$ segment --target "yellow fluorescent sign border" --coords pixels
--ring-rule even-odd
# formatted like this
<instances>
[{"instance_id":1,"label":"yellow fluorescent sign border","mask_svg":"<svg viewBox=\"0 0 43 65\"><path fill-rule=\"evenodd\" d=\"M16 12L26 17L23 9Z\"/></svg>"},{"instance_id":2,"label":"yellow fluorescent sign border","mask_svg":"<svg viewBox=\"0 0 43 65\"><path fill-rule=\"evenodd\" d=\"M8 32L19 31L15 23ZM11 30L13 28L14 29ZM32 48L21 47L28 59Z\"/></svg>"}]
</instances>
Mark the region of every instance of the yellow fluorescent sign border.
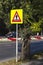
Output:
<instances>
[{"instance_id":1,"label":"yellow fluorescent sign border","mask_svg":"<svg viewBox=\"0 0 43 65\"><path fill-rule=\"evenodd\" d=\"M10 15L10 20L11 24L22 24L23 22L23 9L15 9L15 10L11 10ZM12 21L14 16L16 12L16 10L18 14L21 20L20 22L15 22L17 21L13 22Z\"/></svg>"}]
</instances>

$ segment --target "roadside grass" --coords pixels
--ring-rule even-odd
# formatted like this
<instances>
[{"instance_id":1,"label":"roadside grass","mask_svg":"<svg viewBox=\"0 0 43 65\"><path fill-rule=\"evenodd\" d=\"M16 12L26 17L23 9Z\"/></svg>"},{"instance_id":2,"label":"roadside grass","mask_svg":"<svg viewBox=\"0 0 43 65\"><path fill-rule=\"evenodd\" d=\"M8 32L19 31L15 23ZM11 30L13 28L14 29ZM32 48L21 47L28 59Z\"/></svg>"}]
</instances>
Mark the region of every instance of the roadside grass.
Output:
<instances>
[{"instance_id":1,"label":"roadside grass","mask_svg":"<svg viewBox=\"0 0 43 65\"><path fill-rule=\"evenodd\" d=\"M14 60L10 60L5 62L0 62L0 65L21 65L22 62L20 61L16 63L16 62L15 58Z\"/></svg>"},{"instance_id":2,"label":"roadside grass","mask_svg":"<svg viewBox=\"0 0 43 65\"><path fill-rule=\"evenodd\" d=\"M38 59L41 57L43 57L43 53L39 53L41 54L37 54L33 56L33 58Z\"/></svg>"},{"instance_id":3,"label":"roadside grass","mask_svg":"<svg viewBox=\"0 0 43 65\"><path fill-rule=\"evenodd\" d=\"M0 62L0 65L22 65L22 63L25 63L31 61L29 59L21 61L23 60L20 59L16 64L16 60L14 59L12 60L7 61L3 62ZM36 59L40 58L42 56L43 58L43 53L36 55L32 58Z\"/></svg>"}]
</instances>

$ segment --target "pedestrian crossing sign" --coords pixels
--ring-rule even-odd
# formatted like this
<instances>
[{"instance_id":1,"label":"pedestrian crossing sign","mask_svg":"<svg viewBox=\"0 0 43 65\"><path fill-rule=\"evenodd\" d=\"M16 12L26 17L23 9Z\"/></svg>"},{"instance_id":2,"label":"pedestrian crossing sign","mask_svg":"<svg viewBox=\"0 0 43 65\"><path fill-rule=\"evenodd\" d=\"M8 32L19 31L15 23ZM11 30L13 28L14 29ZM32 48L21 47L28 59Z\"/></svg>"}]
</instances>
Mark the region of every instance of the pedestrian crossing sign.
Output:
<instances>
[{"instance_id":1,"label":"pedestrian crossing sign","mask_svg":"<svg viewBox=\"0 0 43 65\"><path fill-rule=\"evenodd\" d=\"M14 9L16 10L11 10L11 14L10 18L11 24L22 24L23 22L23 10L21 9Z\"/></svg>"}]
</instances>

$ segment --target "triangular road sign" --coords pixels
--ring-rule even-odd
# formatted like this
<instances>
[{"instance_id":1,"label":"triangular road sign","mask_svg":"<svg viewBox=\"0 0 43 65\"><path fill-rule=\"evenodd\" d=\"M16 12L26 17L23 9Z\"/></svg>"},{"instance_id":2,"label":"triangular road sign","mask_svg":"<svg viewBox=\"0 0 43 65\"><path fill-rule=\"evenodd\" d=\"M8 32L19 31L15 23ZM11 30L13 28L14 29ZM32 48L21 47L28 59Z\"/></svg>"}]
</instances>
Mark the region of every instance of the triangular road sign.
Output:
<instances>
[{"instance_id":1,"label":"triangular road sign","mask_svg":"<svg viewBox=\"0 0 43 65\"><path fill-rule=\"evenodd\" d=\"M17 10L13 18L12 22L21 22L21 20L19 16Z\"/></svg>"},{"instance_id":2,"label":"triangular road sign","mask_svg":"<svg viewBox=\"0 0 43 65\"><path fill-rule=\"evenodd\" d=\"M13 9L15 10L11 10L10 14L11 12L10 16L10 20L11 24L22 24L23 22L23 10L21 9Z\"/></svg>"}]
</instances>

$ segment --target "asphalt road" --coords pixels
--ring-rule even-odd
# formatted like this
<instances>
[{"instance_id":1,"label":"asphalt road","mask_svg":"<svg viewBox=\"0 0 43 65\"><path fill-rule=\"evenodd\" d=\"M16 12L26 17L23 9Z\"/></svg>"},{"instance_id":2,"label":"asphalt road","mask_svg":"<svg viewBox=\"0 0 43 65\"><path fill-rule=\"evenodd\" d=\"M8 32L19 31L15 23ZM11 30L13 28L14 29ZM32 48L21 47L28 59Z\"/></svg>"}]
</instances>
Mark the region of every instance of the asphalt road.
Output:
<instances>
[{"instance_id":1,"label":"asphalt road","mask_svg":"<svg viewBox=\"0 0 43 65\"><path fill-rule=\"evenodd\" d=\"M4 60L15 57L16 55L16 42L0 42L0 61L3 60ZM38 51L40 51L38 52L43 51L43 40L39 40L41 41L31 41L30 50L31 54L37 53ZM32 59L31 61L26 64L27 65L43 65L43 58L40 60L34 60ZM18 51L21 52L21 44L19 44L18 47L19 47ZM37 49L38 49L38 50L37 51ZM25 65L25 64L24 63L24 65Z\"/></svg>"},{"instance_id":2,"label":"asphalt road","mask_svg":"<svg viewBox=\"0 0 43 65\"><path fill-rule=\"evenodd\" d=\"M11 58L16 56L16 46L15 42L0 42L0 60L3 60Z\"/></svg>"}]
</instances>

